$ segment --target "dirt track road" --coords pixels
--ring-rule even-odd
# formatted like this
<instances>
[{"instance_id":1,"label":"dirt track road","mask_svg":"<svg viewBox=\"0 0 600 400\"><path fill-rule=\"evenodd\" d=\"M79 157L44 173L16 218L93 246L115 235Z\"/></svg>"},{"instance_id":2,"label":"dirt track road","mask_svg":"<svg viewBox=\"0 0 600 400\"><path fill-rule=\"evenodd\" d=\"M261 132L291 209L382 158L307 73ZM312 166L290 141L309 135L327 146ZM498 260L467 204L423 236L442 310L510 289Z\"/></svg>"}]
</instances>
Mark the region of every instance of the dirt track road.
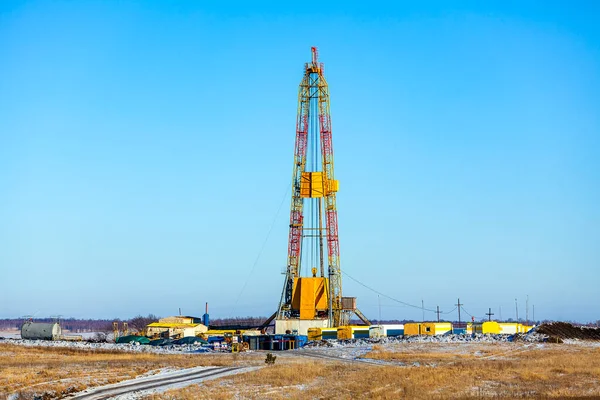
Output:
<instances>
[{"instance_id":1,"label":"dirt track road","mask_svg":"<svg viewBox=\"0 0 600 400\"><path fill-rule=\"evenodd\" d=\"M66 398L72 400L98 400L109 399L116 396L132 393L138 391L153 389L166 389L172 387L178 387L201 382L205 380L214 379L234 374L244 373L259 368L257 367L197 367L168 373L125 381L115 384L99 387L94 389L90 389Z\"/></svg>"}]
</instances>

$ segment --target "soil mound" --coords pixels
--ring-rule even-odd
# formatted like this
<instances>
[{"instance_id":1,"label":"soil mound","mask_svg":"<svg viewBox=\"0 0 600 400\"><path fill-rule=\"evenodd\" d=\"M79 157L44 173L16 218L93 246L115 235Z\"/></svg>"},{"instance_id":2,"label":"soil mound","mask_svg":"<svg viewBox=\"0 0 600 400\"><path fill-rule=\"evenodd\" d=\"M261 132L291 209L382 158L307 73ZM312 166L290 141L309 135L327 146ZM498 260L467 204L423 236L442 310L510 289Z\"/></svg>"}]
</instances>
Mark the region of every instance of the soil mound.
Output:
<instances>
[{"instance_id":1,"label":"soil mound","mask_svg":"<svg viewBox=\"0 0 600 400\"><path fill-rule=\"evenodd\" d=\"M548 335L551 338L570 339L593 340L600 340L600 329L593 327L575 326L569 323L561 322L555 322L553 323L543 324L534 329L536 333Z\"/></svg>"}]
</instances>

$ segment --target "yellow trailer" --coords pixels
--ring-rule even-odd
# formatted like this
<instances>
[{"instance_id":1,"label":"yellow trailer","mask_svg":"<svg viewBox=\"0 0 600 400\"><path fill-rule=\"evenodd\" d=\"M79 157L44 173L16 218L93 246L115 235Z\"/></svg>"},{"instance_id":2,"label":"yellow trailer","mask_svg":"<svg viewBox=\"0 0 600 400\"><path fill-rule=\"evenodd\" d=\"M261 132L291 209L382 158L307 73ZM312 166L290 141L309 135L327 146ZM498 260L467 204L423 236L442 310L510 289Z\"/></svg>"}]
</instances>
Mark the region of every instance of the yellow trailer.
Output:
<instances>
[{"instance_id":1,"label":"yellow trailer","mask_svg":"<svg viewBox=\"0 0 600 400\"><path fill-rule=\"evenodd\" d=\"M369 326L342 326L337 328L337 340L345 340L357 338L369 338Z\"/></svg>"},{"instance_id":2,"label":"yellow trailer","mask_svg":"<svg viewBox=\"0 0 600 400\"><path fill-rule=\"evenodd\" d=\"M426 322L421 325L421 334L434 336L435 335L443 335L452 332L452 324L448 322Z\"/></svg>"},{"instance_id":3,"label":"yellow trailer","mask_svg":"<svg viewBox=\"0 0 600 400\"><path fill-rule=\"evenodd\" d=\"M420 323L407 323L405 324L404 325L404 335L407 336L420 335L421 333L421 328L422 324Z\"/></svg>"},{"instance_id":4,"label":"yellow trailer","mask_svg":"<svg viewBox=\"0 0 600 400\"><path fill-rule=\"evenodd\" d=\"M534 326L523 325L525 324L519 324L519 333L526 333L530 331L533 327Z\"/></svg>"},{"instance_id":5,"label":"yellow trailer","mask_svg":"<svg viewBox=\"0 0 600 400\"><path fill-rule=\"evenodd\" d=\"M320 340L322 340L322 329L320 328L308 328L307 334L308 338L309 341Z\"/></svg>"},{"instance_id":6,"label":"yellow trailer","mask_svg":"<svg viewBox=\"0 0 600 400\"><path fill-rule=\"evenodd\" d=\"M472 333L491 334L499 334L501 329L499 323L495 321L485 321L487 322L479 323L473 323L472 326Z\"/></svg>"}]
</instances>

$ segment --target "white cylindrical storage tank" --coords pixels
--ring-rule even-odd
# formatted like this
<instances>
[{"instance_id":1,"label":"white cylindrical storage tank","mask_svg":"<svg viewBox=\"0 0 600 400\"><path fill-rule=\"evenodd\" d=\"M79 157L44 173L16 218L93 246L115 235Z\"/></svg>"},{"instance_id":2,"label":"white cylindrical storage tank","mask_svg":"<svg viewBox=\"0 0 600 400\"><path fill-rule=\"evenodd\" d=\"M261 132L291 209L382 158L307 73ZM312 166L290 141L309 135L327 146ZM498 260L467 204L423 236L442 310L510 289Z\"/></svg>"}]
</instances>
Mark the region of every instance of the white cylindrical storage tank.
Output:
<instances>
[{"instance_id":1,"label":"white cylindrical storage tank","mask_svg":"<svg viewBox=\"0 0 600 400\"><path fill-rule=\"evenodd\" d=\"M39 340L56 340L60 337L62 333L62 329L58 323L40 323L28 321L23 324L21 328L21 335L22 339Z\"/></svg>"}]
</instances>

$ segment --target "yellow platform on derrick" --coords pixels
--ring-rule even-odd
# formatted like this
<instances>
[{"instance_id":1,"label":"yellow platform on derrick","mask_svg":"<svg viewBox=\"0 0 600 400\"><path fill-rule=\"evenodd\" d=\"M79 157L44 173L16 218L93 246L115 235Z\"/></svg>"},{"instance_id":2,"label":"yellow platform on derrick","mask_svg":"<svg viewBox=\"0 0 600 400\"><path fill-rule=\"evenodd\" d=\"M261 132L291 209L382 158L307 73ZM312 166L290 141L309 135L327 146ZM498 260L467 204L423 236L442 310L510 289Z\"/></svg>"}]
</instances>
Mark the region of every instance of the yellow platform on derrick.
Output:
<instances>
[{"instance_id":1,"label":"yellow platform on derrick","mask_svg":"<svg viewBox=\"0 0 600 400\"><path fill-rule=\"evenodd\" d=\"M328 311L328 305L327 291L328 283L328 279L323 277L300 277L294 279L292 299L292 307L295 309L300 311L300 319L305 320L314 319L317 311Z\"/></svg>"}]
</instances>

